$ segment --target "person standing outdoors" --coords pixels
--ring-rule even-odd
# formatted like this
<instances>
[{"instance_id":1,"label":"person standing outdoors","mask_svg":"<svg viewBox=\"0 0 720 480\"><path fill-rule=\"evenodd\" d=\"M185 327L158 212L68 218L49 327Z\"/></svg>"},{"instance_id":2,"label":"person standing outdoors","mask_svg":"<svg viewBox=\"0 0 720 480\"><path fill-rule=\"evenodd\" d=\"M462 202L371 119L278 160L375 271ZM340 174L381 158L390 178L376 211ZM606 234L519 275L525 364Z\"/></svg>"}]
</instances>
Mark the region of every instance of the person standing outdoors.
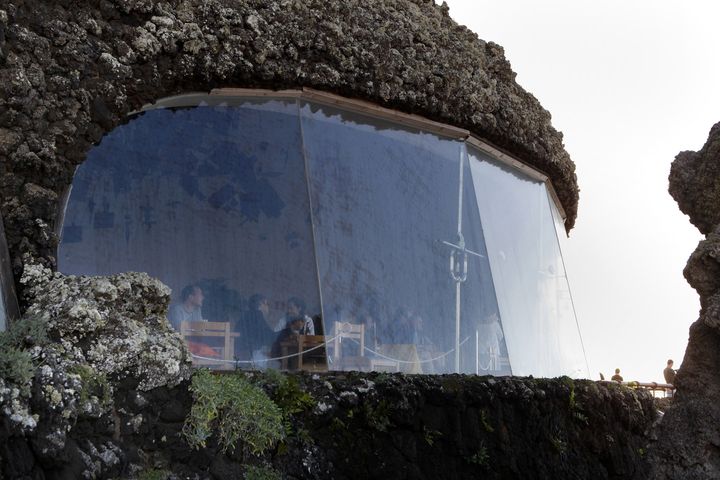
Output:
<instances>
[{"instance_id":1,"label":"person standing outdoors","mask_svg":"<svg viewBox=\"0 0 720 480\"><path fill-rule=\"evenodd\" d=\"M666 383L669 384L674 385L675 382L676 372L673 368L674 363L672 359L668 359L666 368L663 371L664 378Z\"/></svg>"},{"instance_id":2,"label":"person standing outdoors","mask_svg":"<svg viewBox=\"0 0 720 480\"><path fill-rule=\"evenodd\" d=\"M615 373L611 378L612 381L622 382L623 380L623 378L620 374L620 370L621 369L617 368L615 369Z\"/></svg>"}]
</instances>

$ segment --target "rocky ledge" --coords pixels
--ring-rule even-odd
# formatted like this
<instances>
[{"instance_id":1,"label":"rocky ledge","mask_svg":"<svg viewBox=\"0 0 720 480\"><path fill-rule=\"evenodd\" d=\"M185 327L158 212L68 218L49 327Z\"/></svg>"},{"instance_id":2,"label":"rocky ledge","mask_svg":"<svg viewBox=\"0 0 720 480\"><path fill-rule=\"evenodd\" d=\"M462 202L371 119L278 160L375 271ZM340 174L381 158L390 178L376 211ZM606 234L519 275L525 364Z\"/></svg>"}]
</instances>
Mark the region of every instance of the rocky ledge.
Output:
<instances>
[{"instance_id":1,"label":"rocky ledge","mask_svg":"<svg viewBox=\"0 0 720 480\"><path fill-rule=\"evenodd\" d=\"M680 152L672 165L669 190L683 211L705 236L689 259L683 274L700 296L701 307L700 318L691 326L688 346L676 380L677 394L672 406L667 412L658 431L658 439L650 451L654 469L652 478L665 479L695 479L720 478L720 405L717 400L720 396L720 379L717 374L720 369L720 122L712 127L707 143L697 152Z\"/></svg>"}]
</instances>

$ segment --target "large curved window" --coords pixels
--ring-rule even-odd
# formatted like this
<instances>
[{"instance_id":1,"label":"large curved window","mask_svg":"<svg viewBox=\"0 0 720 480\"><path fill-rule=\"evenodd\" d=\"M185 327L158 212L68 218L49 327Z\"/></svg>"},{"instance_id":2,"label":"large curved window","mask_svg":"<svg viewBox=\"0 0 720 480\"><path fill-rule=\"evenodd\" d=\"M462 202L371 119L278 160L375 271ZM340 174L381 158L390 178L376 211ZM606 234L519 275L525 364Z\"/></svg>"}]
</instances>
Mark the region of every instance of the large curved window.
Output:
<instances>
[{"instance_id":1,"label":"large curved window","mask_svg":"<svg viewBox=\"0 0 720 480\"><path fill-rule=\"evenodd\" d=\"M583 375L587 374L556 233L556 210L543 183L524 176L466 144L463 139L357 112L300 98L192 96L166 101L167 108L148 109L106 136L77 171L66 210L58 258L60 271L73 274L111 274L129 270L145 271L171 286L174 295L168 318L186 339L197 363L223 367L384 370L423 373L461 372L487 374Z\"/></svg>"}]
</instances>

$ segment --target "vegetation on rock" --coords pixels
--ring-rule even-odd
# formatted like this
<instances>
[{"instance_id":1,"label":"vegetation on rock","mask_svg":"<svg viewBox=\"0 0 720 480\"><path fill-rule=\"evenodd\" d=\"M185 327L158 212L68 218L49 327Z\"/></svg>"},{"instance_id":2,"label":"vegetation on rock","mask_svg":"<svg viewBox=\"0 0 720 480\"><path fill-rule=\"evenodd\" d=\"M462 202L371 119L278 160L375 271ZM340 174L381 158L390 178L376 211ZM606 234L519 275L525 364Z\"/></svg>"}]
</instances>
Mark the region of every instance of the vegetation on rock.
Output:
<instances>
[{"instance_id":1,"label":"vegetation on rock","mask_svg":"<svg viewBox=\"0 0 720 480\"><path fill-rule=\"evenodd\" d=\"M254 385L243 376L234 374L216 375L207 370L203 369L195 372L192 378L191 390L193 395L193 405L183 428L183 433L189 445L194 448L203 448L207 446L207 442L215 433L219 446L224 453L233 450L239 445L246 447L254 454L260 454L273 447L284 438L283 414L281 410L260 387Z\"/></svg>"}]
</instances>

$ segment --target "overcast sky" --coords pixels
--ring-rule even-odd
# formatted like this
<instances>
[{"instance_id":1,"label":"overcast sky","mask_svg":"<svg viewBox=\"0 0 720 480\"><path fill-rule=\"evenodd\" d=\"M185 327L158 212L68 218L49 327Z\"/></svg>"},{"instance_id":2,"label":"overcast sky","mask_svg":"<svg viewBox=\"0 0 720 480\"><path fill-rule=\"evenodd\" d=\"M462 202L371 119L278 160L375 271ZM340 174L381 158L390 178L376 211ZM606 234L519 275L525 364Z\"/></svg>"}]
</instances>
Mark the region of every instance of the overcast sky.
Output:
<instances>
[{"instance_id":1,"label":"overcast sky","mask_svg":"<svg viewBox=\"0 0 720 480\"><path fill-rule=\"evenodd\" d=\"M670 164L679 151L701 149L712 125L720 120L720 27L720 2L685 2L658 0L607 0L600 2L569 0L448 0L452 17L478 34L481 39L501 44L517 76L518 83L533 94L553 116L553 126L564 133L565 146L575 163L581 191L578 220L565 245L565 258L590 368L594 379L601 370L607 377L619 366L626 380L661 381L666 359L673 358L678 367L684 354L690 325L699 315L699 299L682 277L682 270L701 237L667 192Z\"/></svg>"}]
</instances>

